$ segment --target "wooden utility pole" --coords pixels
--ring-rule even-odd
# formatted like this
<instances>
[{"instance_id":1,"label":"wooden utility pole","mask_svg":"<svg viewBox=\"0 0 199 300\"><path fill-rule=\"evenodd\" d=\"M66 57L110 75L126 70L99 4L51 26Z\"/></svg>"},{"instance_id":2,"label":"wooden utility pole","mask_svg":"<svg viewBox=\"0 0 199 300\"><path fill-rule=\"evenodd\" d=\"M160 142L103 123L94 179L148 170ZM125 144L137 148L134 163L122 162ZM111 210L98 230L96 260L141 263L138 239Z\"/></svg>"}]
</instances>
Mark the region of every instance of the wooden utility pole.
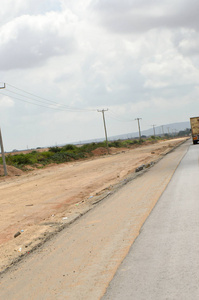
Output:
<instances>
[{"instance_id":1,"label":"wooden utility pole","mask_svg":"<svg viewBox=\"0 0 199 300\"><path fill-rule=\"evenodd\" d=\"M162 125L162 129L163 137L165 135L164 132L164 125Z\"/></svg>"},{"instance_id":2,"label":"wooden utility pole","mask_svg":"<svg viewBox=\"0 0 199 300\"><path fill-rule=\"evenodd\" d=\"M154 137L156 137L155 130L155 126L157 126L153 124L152 127L153 127Z\"/></svg>"},{"instance_id":3,"label":"wooden utility pole","mask_svg":"<svg viewBox=\"0 0 199 300\"><path fill-rule=\"evenodd\" d=\"M139 121L138 122L139 138L141 142L141 135L140 124L139 120L143 119L141 118L136 118L135 120Z\"/></svg>"},{"instance_id":4,"label":"wooden utility pole","mask_svg":"<svg viewBox=\"0 0 199 300\"><path fill-rule=\"evenodd\" d=\"M4 170L4 175L7 176L8 175L7 170L5 156L4 152L3 143L1 132L1 127L0 130L0 144L2 157Z\"/></svg>"},{"instance_id":5,"label":"wooden utility pole","mask_svg":"<svg viewBox=\"0 0 199 300\"><path fill-rule=\"evenodd\" d=\"M1 132L1 127L0 129L0 144L2 157L4 170L4 175L7 176L8 175L7 170L5 157L3 143ZM0 89L1 89L5 88L5 82L3 87L0 87Z\"/></svg>"},{"instance_id":6,"label":"wooden utility pole","mask_svg":"<svg viewBox=\"0 0 199 300\"><path fill-rule=\"evenodd\" d=\"M102 110L98 110L98 112L102 112L103 118L104 127L105 133L106 142L108 154L109 154L109 150L108 143L107 133L105 119L104 112L107 111L108 111L108 109L104 110L103 108Z\"/></svg>"}]
</instances>

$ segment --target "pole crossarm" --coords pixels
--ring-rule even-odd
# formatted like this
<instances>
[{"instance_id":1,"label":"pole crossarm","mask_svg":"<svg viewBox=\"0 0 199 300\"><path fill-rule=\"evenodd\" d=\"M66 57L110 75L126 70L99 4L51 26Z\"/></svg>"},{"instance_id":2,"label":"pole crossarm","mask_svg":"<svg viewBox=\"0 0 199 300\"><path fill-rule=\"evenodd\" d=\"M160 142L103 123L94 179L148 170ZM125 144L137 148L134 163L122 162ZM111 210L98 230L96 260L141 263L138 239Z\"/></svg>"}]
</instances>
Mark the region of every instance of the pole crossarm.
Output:
<instances>
[{"instance_id":1,"label":"pole crossarm","mask_svg":"<svg viewBox=\"0 0 199 300\"><path fill-rule=\"evenodd\" d=\"M6 88L6 84L4 83L3 82L3 87L0 86L0 89L2 89Z\"/></svg>"}]
</instances>

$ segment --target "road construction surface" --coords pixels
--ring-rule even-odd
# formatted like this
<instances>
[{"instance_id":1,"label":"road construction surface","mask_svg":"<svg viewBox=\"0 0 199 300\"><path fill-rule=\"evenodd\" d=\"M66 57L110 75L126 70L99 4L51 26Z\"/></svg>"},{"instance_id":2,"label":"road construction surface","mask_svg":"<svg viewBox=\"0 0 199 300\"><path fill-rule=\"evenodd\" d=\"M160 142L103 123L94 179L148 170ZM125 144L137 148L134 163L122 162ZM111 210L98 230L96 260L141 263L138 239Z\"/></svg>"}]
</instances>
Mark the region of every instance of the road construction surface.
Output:
<instances>
[{"instance_id":1,"label":"road construction surface","mask_svg":"<svg viewBox=\"0 0 199 300\"><path fill-rule=\"evenodd\" d=\"M94 150L93 157L89 159L78 161L74 161L62 164L56 164L40 169L34 169L28 172L24 172L11 166L8 166L8 177L0 177L0 272L4 271L8 266L43 242L53 234L61 229L92 208L94 203L103 198L114 189L117 184L122 184L130 176L134 176L136 168L143 164L147 164L156 161L188 138L177 138L163 141L145 141L141 146L134 145L129 148L110 148L111 155L103 155L105 148L99 148ZM22 233L15 238L15 234ZM0 164L0 170L4 168Z\"/></svg>"},{"instance_id":2,"label":"road construction surface","mask_svg":"<svg viewBox=\"0 0 199 300\"><path fill-rule=\"evenodd\" d=\"M186 155L183 159L168 186L151 214L143 226L141 233L132 247L128 255L121 265L114 279L111 283L106 295L103 299L123 299L127 300L134 299L139 300L143 299L152 300L172 299L193 300L199 299L199 144L195 145L191 145Z\"/></svg>"},{"instance_id":3,"label":"road construction surface","mask_svg":"<svg viewBox=\"0 0 199 300\"><path fill-rule=\"evenodd\" d=\"M2 274L0 280L0 299L49 299L82 299L100 299L104 294L109 283L138 235L143 224L147 218L166 187L182 158L186 152L190 143L189 141L172 152L168 154L153 167L145 173L125 185L118 191L101 202L97 206L43 245L34 252L29 254L19 263L11 268L8 272ZM176 224L172 229L178 228ZM162 225L157 224L157 229ZM178 210L176 210L176 216L178 216ZM156 240L158 247L160 242ZM141 266L145 271L145 265ZM183 185L182 190L187 186ZM159 263L164 264L165 260ZM165 237L161 237L163 242ZM185 227L190 224L184 224Z\"/></svg>"}]
</instances>

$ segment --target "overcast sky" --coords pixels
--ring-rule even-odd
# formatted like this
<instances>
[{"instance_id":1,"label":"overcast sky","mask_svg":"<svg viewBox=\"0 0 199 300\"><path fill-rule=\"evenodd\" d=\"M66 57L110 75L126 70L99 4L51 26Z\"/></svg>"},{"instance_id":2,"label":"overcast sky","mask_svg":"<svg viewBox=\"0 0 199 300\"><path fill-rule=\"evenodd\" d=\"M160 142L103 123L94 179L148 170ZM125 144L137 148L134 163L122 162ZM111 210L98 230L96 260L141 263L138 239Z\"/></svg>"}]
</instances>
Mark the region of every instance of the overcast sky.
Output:
<instances>
[{"instance_id":1,"label":"overcast sky","mask_svg":"<svg viewBox=\"0 0 199 300\"><path fill-rule=\"evenodd\" d=\"M6 82L6 89L0 89L0 120L5 150L33 148L98 138L104 137L102 114L96 110L109 109L105 114L106 118L108 135L110 136L137 131L137 123L134 118L141 117L141 130L150 128L152 124L161 125L178 122L189 121L190 117L199 115L199 2L195 0L84 0L1 0L0 21L0 78L1 86Z\"/></svg>"}]
</instances>

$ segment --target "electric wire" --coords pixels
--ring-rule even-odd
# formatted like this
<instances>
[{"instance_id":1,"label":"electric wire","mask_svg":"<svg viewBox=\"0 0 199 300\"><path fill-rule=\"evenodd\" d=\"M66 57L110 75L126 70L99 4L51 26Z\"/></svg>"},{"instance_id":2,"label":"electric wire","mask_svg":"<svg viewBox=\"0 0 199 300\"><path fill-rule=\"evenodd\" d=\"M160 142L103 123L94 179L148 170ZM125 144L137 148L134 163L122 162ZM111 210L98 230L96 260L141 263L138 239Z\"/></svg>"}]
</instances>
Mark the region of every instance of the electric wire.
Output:
<instances>
[{"instance_id":1,"label":"electric wire","mask_svg":"<svg viewBox=\"0 0 199 300\"><path fill-rule=\"evenodd\" d=\"M92 111L96 111L96 109L84 109L68 106L64 104L41 97L36 95L32 93L30 93L22 89L16 87L10 84L6 83L6 87L7 85L15 89L23 92L36 98L42 99L40 100L36 99L34 99L28 96L28 97L24 95L17 93L9 89L6 89L8 92L13 93L22 97L26 97L28 99L32 99L30 100L42 103L44 102L44 104L51 104L55 106L61 106L65 108L64 110L67 111L65 110L76 112L74 111L81 112ZM21 99L11 96L12 97L18 100L20 100ZM32 104L34 103L29 102ZM42 105L37 105L40 106ZM46 102L48 103L45 103Z\"/></svg>"},{"instance_id":2,"label":"electric wire","mask_svg":"<svg viewBox=\"0 0 199 300\"><path fill-rule=\"evenodd\" d=\"M111 116L107 114L107 116L118 121L120 122L124 122L127 123L135 121L136 120L125 119L121 119L120 116L119 116L112 111L110 109L109 111L111 115Z\"/></svg>"},{"instance_id":3,"label":"electric wire","mask_svg":"<svg viewBox=\"0 0 199 300\"><path fill-rule=\"evenodd\" d=\"M29 101L23 100L19 98L12 96L12 98L13 98L22 102L23 102L37 106L49 109L63 111L68 111L66 112L70 111L66 109L61 108L63 109L56 107L52 107L48 106L35 103ZM0 94L5 95L3 96L8 96L8 95L2 92L0 92ZM76 112L78 111L73 111Z\"/></svg>"},{"instance_id":4,"label":"electric wire","mask_svg":"<svg viewBox=\"0 0 199 300\"><path fill-rule=\"evenodd\" d=\"M35 99L30 98L26 96L12 91L8 89L6 89L6 93L8 91L9 92L19 96L24 97L31 100L38 102L43 103L42 101ZM19 100L19 98L15 98L17 99ZM54 105L55 107L55 104L51 104ZM14 98L15 97L11 96L12 97Z\"/></svg>"},{"instance_id":5,"label":"electric wire","mask_svg":"<svg viewBox=\"0 0 199 300\"><path fill-rule=\"evenodd\" d=\"M79 112L76 110L74 110L66 108L65 109L65 105L59 104L53 104L53 103L51 104L53 107L47 105L43 105L32 102L31 103L30 100L38 102L43 104L47 104L39 100L26 97L26 96L12 91L8 89L7 90L8 92L13 93L19 96L24 97L29 100L30 101L25 100L23 100L15 96L11 96L3 93L1 93L7 96L11 97L17 100L18 100L31 104L36 105L42 107L53 109L61 110L66 111L72 111ZM63 108L60 107L63 106ZM80 112L82 112L81 109Z\"/></svg>"},{"instance_id":6,"label":"electric wire","mask_svg":"<svg viewBox=\"0 0 199 300\"><path fill-rule=\"evenodd\" d=\"M107 118L113 119L117 121L122 122L122 123L126 121L118 119L113 116L108 116L107 114Z\"/></svg>"}]
</instances>

